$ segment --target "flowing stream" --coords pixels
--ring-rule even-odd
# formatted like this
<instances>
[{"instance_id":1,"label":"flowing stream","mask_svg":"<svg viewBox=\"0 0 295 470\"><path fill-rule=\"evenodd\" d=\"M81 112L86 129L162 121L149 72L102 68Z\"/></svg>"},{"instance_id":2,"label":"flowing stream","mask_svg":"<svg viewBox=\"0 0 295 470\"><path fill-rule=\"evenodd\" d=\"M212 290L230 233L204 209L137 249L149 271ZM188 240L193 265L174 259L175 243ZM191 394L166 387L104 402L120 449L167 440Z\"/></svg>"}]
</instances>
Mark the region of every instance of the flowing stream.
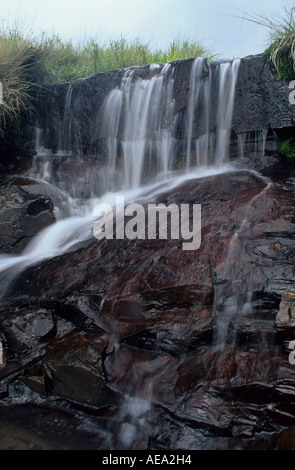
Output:
<instances>
[{"instance_id":1,"label":"flowing stream","mask_svg":"<svg viewBox=\"0 0 295 470\"><path fill-rule=\"evenodd\" d=\"M107 161L103 167L86 168L83 174L72 181L60 166L53 166L54 159L61 161L69 159L75 164L83 164L83 156L70 153L67 149L72 127L71 113L72 95L72 85L69 86L65 104L64 120L60 133L60 148L55 155L43 145L42 130L36 128L36 139L37 155L27 176L48 190L48 194L54 196L56 223L44 229L31 241L20 255L0 255L0 276L2 297L6 295L14 279L30 266L72 250L80 243L91 237L94 222L93 211L96 205L102 202L114 205L116 195L124 195L126 203L153 200L162 192L166 192L189 180L222 173L233 169L228 160L235 92L240 61L222 62L213 71L209 62L202 58L196 58L192 65L190 79L189 104L186 115L186 130L183 144L176 139L177 116L174 111L173 91L174 87L174 75L171 65L155 64L151 67L151 77L146 79L135 76L135 69L127 69L119 86L111 91L98 111L100 126L100 135L105 144ZM145 400L125 395L123 399L120 419L122 423L119 433L119 448L133 448L138 434L143 435L148 433L147 417L150 412L149 391ZM226 304L218 314L216 340L220 349L229 342L228 334L238 307L236 297L230 297ZM243 223L233 236L229 250L234 250L241 234L247 227L248 221L247 213L256 201L253 197ZM251 293L243 301L243 310L251 309ZM239 138L239 152L242 156L246 136ZM266 134L262 133L261 138L264 149ZM266 180L264 192L269 188L270 183ZM212 120L216 131L210 132Z\"/></svg>"},{"instance_id":2,"label":"flowing stream","mask_svg":"<svg viewBox=\"0 0 295 470\"><path fill-rule=\"evenodd\" d=\"M114 206L115 196L123 194L126 202L139 201L144 197L151 200L163 191L169 190L188 180L221 173L229 170L228 156L231 121L234 103L234 92L237 79L240 60L222 63L217 68L213 77L209 62L202 58L196 58L193 63L191 73L185 144L185 159L178 165L175 132L176 118L174 114L173 88L174 82L170 64L155 64L150 68L157 73L148 79L134 78L134 69L126 69L121 85L110 92L98 113L102 116L101 133L105 140L107 148L107 163L105 168L93 171L86 168L81 178L71 181L63 171L53 169L53 157L51 151L43 147L41 130L36 128L36 146L37 153L32 170L28 172L28 176L47 188L50 195L54 195L56 223L41 231L18 256L0 255L1 290L3 295L14 278L28 267L47 259L60 255L72 249L84 240L92 236L92 230L94 222L93 211L97 203L108 203ZM60 135L60 148L55 158L64 158L70 154L66 149L71 127L71 113L72 85L68 89L65 105L64 119ZM208 128L208 119L213 115L216 120L216 135L210 135ZM196 118L199 123L198 130L200 135L197 139L193 139L192 129ZM211 103L210 97L217 86L219 90L217 103ZM69 155L73 162L83 159L80 155Z\"/></svg>"}]
</instances>

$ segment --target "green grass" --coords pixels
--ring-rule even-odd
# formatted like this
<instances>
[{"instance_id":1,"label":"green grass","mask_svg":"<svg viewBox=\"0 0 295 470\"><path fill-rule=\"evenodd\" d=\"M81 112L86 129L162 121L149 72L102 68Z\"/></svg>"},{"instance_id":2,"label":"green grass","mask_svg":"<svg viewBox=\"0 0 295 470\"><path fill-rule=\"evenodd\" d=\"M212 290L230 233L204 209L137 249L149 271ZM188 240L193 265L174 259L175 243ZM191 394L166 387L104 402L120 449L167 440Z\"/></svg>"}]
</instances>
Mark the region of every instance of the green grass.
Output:
<instances>
[{"instance_id":1,"label":"green grass","mask_svg":"<svg viewBox=\"0 0 295 470\"><path fill-rule=\"evenodd\" d=\"M211 50L201 43L184 38L183 40L173 40L166 50L152 50L150 43L145 43L138 39L130 41L122 37L117 40L109 40L108 42L100 43L93 39L89 39L75 46L72 41L65 42L56 36L50 39L47 39L44 43L47 53L46 67L53 79L59 83L66 81L70 81L79 78L85 78L91 75L110 70L126 68L132 66L140 66L157 62L161 62L166 63L178 59L193 57L205 56L211 59L215 56Z\"/></svg>"},{"instance_id":2,"label":"green grass","mask_svg":"<svg viewBox=\"0 0 295 470\"><path fill-rule=\"evenodd\" d=\"M269 47L266 49L265 54L272 62L278 73L278 80L291 80L295 78L295 8L293 7L288 10L285 8L285 14L282 19L272 20L266 17L259 15L246 15L245 20L255 23L268 30L270 38L269 43Z\"/></svg>"},{"instance_id":3,"label":"green grass","mask_svg":"<svg viewBox=\"0 0 295 470\"><path fill-rule=\"evenodd\" d=\"M3 102L0 107L0 131L3 135L3 130L10 124L17 125L21 115L31 102L31 94L32 84L29 71L34 60L35 52L26 42L20 41L16 34L11 33L0 38L0 78L3 88Z\"/></svg>"},{"instance_id":4,"label":"green grass","mask_svg":"<svg viewBox=\"0 0 295 470\"><path fill-rule=\"evenodd\" d=\"M174 39L165 50L154 50L149 43L144 42L139 39L128 40L123 37L117 40L112 40L101 42L92 38L87 39L76 42L63 40L57 35L49 37L43 34L39 39L28 37L19 30L15 29L0 34L0 48L3 43L3 50L8 45L19 51L24 50L29 56L33 56L37 59L29 72L34 75L32 81L40 84L49 83L60 83L86 77L101 72L135 66L140 66L157 62L165 63L184 58L205 56L212 60L215 56L211 49L201 42L187 38ZM3 59L10 61L10 51Z\"/></svg>"}]
</instances>

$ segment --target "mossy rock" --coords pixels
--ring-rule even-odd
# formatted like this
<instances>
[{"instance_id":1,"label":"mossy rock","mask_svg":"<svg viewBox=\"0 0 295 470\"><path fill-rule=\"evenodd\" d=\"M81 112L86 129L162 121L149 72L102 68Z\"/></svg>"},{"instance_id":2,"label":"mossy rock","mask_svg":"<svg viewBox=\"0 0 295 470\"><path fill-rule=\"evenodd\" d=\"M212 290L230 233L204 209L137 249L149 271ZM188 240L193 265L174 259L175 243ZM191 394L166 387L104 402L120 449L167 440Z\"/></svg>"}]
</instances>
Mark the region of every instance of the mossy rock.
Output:
<instances>
[{"instance_id":1,"label":"mossy rock","mask_svg":"<svg viewBox=\"0 0 295 470\"><path fill-rule=\"evenodd\" d=\"M284 48L281 48L280 53L280 61L279 65L276 70L278 75L277 78L279 80L285 80L287 81L294 80L295 78L294 61L291 54L291 50L288 46ZM272 62L271 58L278 45L276 42L275 42L266 49L264 53L265 57L269 59Z\"/></svg>"},{"instance_id":2,"label":"mossy rock","mask_svg":"<svg viewBox=\"0 0 295 470\"><path fill-rule=\"evenodd\" d=\"M289 159L295 159L295 137L293 137L286 139L282 139L279 143L279 151L281 154Z\"/></svg>"}]
</instances>

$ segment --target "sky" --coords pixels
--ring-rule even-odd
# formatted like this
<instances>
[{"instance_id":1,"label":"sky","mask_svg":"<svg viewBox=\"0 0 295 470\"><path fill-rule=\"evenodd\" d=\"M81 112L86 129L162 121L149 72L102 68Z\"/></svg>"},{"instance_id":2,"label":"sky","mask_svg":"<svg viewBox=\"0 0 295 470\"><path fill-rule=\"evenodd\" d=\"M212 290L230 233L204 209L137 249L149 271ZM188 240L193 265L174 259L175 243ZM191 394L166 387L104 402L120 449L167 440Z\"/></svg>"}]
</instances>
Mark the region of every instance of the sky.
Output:
<instances>
[{"instance_id":1,"label":"sky","mask_svg":"<svg viewBox=\"0 0 295 470\"><path fill-rule=\"evenodd\" d=\"M173 38L180 38L185 37L200 39L210 46L222 58L242 57L248 55L262 52L267 46L269 34L262 27L236 17L243 17L244 13L264 15L272 19L281 18L284 14L284 8L293 6L295 1L285 0L104 0L0 0L0 27L12 25L17 21L21 25L38 33L42 31L59 34L61 38L77 40L82 37L94 36L103 41L110 38L118 39L121 35L131 40L136 37L140 37L144 42L150 42L153 48L165 48Z\"/></svg>"}]
</instances>

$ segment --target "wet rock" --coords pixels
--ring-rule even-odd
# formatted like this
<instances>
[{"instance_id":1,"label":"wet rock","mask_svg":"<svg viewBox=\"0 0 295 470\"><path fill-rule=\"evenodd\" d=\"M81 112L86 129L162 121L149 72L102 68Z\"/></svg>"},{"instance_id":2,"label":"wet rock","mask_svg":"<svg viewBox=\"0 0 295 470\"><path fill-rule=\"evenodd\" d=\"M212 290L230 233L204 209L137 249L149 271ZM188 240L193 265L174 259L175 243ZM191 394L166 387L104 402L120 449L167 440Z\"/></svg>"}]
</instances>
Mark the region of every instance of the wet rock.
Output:
<instances>
[{"instance_id":1,"label":"wet rock","mask_svg":"<svg viewBox=\"0 0 295 470\"><path fill-rule=\"evenodd\" d=\"M78 450L94 450L108 448L112 445L110 434L102 429L98 420L89 417L85 418L77 414L61 408L45 405L39 406L27 404L18 406L0 406L1 418L0 441L0 450L65 450L69 449Z\"/></svg>"},{"instance_id":2,"label":"wet rock","mask_svg":"<svg viewBox=\"0 0 295 470\"><path fill-rule=\"evenodd\" d=\"M30 376L20 377L19 379L24 385L32 391L36 393L37 397L47 398L47 393L45 381L43 375L28 375ZM23 398L25 394L22 392L21 394Z\"/></svg>"},{"instance_id":3,"label":"wet rock","mask_svg":"<svg viewBox=\"0 0 295 470\"><path fill-rule=\"evenodd\" d=\"M8 348L12 350L17 350L20 352L37 346L38 344L52 333L55 327L51 312L44 309L37 309L36 311L22 312L19 313L10 311L6 314L1 314L0 319L1 330L3 331L7 339Z\"/></svg>"},{"instance_id":4,"label":"wet rock","mask_svg":"<svg viewBox=\"0 0 295 470\"><path fill-rule=\"evenodd\" d=\"M134 324L146 321L148 310L156 319L156 312L169 311L172 304L183 312L204 303L209 309L213 291L226 279L233 280L228 285L228 292L223 288L222 296L228 296L245 292L242 279L249 279L248 291L280 292L284 284L292 282L293 270L292 240L289 236L294 227L292 216L294 205L292 188L274 186L265 192L266 182L246 173L220 175L213 178L206 178L192 182L161 198L169 204L173 201L197 203L202 203L202 244L198 251L184 252L178 240L161 241L157 240L90 240L75 252L48 261L37 267L31 268L17 282L13 295L29 294L37 297L40 291L44 299L56 297L56 292L63 292L63 298L74 295L73 303L82 311L83 292L87 286L87 299L84 294L84 303L90 301L92 296L95 305L86 314L98 319L110 315L127 317L133 311ZM241 229L240 236L233 240L229 252L229 246L235 231ZM197 287L202 294L195 294L193 285ZM244 260L240 262L235 252ZM245 246L245 236L249 240ZM249 203L255 200L254 207ZM151 300L154 294L156 301Z\"/></svg>"},{"instance_id":5,"label":"wet rock","mask_svg":"<svg viewBox=\"0 0 295 470\"><path fill-rule=\"evenodd\" d=\"M150 353L139 351L129 347L124 346L116 350L112 356L108 356L105 362L106 371L109 385L112 389L131 396L137 396L151 402L163 404L168 407L173 406L174 398L174 389L177 378L177 367L178 361L175 359L163 354Z\"/></svg>"},{"instance_id":6,"label":"wet rock","mask_svg":"<svg viewBox=\"0 0 295 470\"><path fill-rule=\"evenodd\" d=\"M30 268L18 279L5 302L18 306L17 298L29 297L34 302L52 306L53 317L63 319L56 322L57 332L46 356L38 359L41 365L41 373L33 370L19 374L18 380L43 397L43 379L46 393L54 403L64 399L67 405L96 410L115 403L112 416L108 415L104 424L105 429L122 422L144 435L140 442L155 448L172 448L180 442L183 448L190 447L194 435L196 448L248 448L263 445L262 433L270 433L276 443L275 436L295 423L293 369L281 341L277 340L276 320L282 293L289 291L294 283L294 185L292 179L278 178L269 187L264 179L244 170L189 182L161 196L156 202L202 203L202 240L200 249L194 252L183 251L179 240L89 240L72 252ZM148 411L142 415L137 410L137 399L144 401ZM152 419L153 427L141 428L141 418L146 422ZM64 327L69 323L84 332L78 333ZM114 431L115 441L119 442L118 431Z\"/></svg>"},{"instance_id":7,"label":"wet rock","mask_svg":"<svg viewBox=\"0 0 295 470\"><path fill-rule=\"evenodd\" d=\"M74 335L59 341L55 346L52 352L48 354L43 363L44 371L45 369L47 387L53 395L89 405L104 406L109 402L110 396L110 391L107 387L103 369L102 354L106 344L89 342L83 335Z\"/></svg>"},{"instance_id":8,"label":"wet rock","mask_svg":"<svg viewBox=\"0 0 295 470\"><path fill-rule=\"evenodd\" d=\"M295 327L295 292L283 292L280 305L280 309L277 315L276 320L276 324L277 328L290 328Z\"/></svg>"},{"instance_id":9,"label":"wet rock","mask_svg":"<svg viewBox=\"0 0 295 470\"><path fill-rule=\"evenodd\" d=\"M90 295L69 299L69 303L78 306L82 316L86 316L93 321L96 326L105 331L109 338L109 345L108 352L112 352L114 345L122 340L129 343L139 341L142 348L145 348L145 342L140 340L143 334L154 337L153 342L158 344L163 349L167 349L176 354L177 349L180 353L211 330L213 318L212 305L212 289L208 286L191 285L143 292L136 301L120 300L115 301L109 300L102 301L102 297L97 295Z\"/></svg>"},{"instance_id":10,"label":"wet rock","mask_svg":"<svg viewBox=\"0 0 295 470\"><path fill-rule=\"evenodd\" d=\"M56 221L53 213L53 203L48 197L36 194L30 194L15 184L14 180L2 177L0 191L0 221L1 225L0 248L0 252L5 253L19 253L25 247L32 237L42 229Z\"/></svg>"},{"instance_id":11,"label":"wet rock","mask_svg":"<svg viewBox=\"0 0 295 470\"><path fill-rule=\"evenodd\" d=\"M212 430L203 428L196 423L193 423L186 420L181 420L177 417L167 413L162 409L156 409L152 417L152 421L158 424L152 428L150 443L150 448L153 450L161 450L165 451L170 450L190 450L220 450L241 449L243 448L240 442L233 442L233 439L226 435L224 437L217 432L212 436Z\"/></svg>"},{"instance_id":12,"label":"wet rock","mask_svg":"<svg viewBox=\"0 0 295 470\"><path fill-rule=\"evenodd\" d=\"M290 91L288 87L288 83L284 81L278 81L272 66L271 62L261 55L251 56L242 59L238 77L235 110L233 117L233 128L239 132L245 132L257 131L269 128L273 129L293 126L294 110L289 101L289 97Z\"/></svg>"}]
</instances>

